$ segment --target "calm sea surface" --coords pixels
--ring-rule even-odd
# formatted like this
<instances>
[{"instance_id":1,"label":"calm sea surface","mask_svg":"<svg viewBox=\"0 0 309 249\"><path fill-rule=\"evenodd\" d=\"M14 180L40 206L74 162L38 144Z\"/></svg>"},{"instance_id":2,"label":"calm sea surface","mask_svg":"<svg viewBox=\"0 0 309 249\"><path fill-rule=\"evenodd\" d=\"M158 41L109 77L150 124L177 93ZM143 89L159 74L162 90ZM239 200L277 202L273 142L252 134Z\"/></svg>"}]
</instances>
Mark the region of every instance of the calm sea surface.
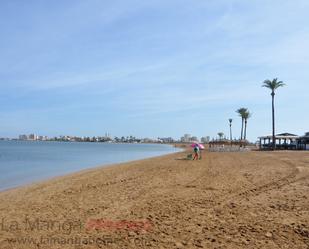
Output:
<instances>
[{"instance_id":1,"label":"calm sea surface","mask_svg":"<svg viewBox=\"0 0 309 249\"><path fill-rule=\"evenodd\" d=\"M36 181L47 179L51 177L62 175L84 169L100 165L104 165L129 161L167 154L179 151L180 150L168 145L152 144L120 144L104 143L46 142L16 141L0 141L0 190L4 190L10 188L15 187Z\"/></svg>"}]
</instances>

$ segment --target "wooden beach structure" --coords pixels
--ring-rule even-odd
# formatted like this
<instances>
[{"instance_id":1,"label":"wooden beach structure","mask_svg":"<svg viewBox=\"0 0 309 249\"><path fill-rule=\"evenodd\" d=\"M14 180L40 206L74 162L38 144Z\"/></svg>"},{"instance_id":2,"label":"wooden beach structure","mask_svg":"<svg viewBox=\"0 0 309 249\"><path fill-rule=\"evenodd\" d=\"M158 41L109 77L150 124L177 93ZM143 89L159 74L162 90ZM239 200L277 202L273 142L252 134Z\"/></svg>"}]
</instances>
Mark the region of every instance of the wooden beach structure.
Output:
<instances>
[{"instance_id":1,"label":"wooden beach structure","mask_svg":"<svg viewBox=\"0 0 309 249\"><path fill-rule=\"evenodd\" d=\"M281 134L277 134L275 137L276 149L279 150L296 150L297 148L297 140L299 137L300 136L290 133L283 133ZM272 149L272 145L273 143L272 139L273 139L272 135L267 135L269 136L265 136L259 137L259 146L261 150L265 150Z\"/></svg>"},{"instance_id":2,"label":"wooden beach structure","mask_svg":"<svg viewBox=\"0 0 309 249\"><path fill-rule=\"evenodd\" d=\"M278 134L275 136L276 146L276 150L309 150L309 132L307 132L304 136L300 136L290 133L284 133ZM260 150L267 150L272 149L272 135L267 135L269 136L265 136L259 137L259 146Z\"/></svg>"}]
</instances>

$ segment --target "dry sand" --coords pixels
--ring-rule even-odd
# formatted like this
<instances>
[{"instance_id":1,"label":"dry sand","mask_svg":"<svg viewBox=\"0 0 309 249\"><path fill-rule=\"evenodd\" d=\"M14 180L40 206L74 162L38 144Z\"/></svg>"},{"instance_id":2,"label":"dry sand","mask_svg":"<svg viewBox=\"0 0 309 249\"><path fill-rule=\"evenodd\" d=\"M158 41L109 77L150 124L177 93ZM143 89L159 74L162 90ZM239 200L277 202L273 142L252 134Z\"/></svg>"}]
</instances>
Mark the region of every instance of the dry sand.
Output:
<instances>
[{"instance_id":1,"label":"dry sand","mask_svg":"<svg viewBox=\"0 0 309 249\"><path fill-rule=\"evenodd\" d=\"M103 168L89 170L21 188L0 193L0 249L61 248L169 248L272 248L309 248L309 152L264 152L218 153L203 152L203 160L197 161L175 160L187 154L184 152L171 155Z\"/></svg>"}]
</instances>

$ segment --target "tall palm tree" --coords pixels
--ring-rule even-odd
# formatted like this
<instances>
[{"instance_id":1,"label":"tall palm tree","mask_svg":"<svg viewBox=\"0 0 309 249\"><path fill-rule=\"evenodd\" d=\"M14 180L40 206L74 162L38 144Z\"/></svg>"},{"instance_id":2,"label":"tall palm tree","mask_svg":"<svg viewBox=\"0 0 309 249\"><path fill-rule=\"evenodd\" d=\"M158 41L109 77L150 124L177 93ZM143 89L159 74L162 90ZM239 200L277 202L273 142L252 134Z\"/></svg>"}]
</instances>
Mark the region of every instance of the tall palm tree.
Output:
<instances>
[{"instance_id":1,"label":"tall palm tree","mask_svg":"<svg viewBox=\"0 0 309 249\"><path fill-rule=\"evenodd\" d=\"M247 108L240 108L235 112L238 113L242 120L241 132L241 136L240 139L243 140L244 124L244 117L246 112L248 111Z\"/></svg>"},{"instance_id":2,"label":"tall palm tree","mask_svg":"<svg viewBox=\"0 0 309 249\"><path fill-rule=\"evenodd\" d=\"M233 119L230 118L229 120L230 132L230 141L232 141L232 123Z\"/></svg>"},{"instance_id":3,"label":"tall palm tree","mask_svg":"<svg viewBox=\"0 0 309 249\"><path fill-rule=\"evenodd\" d=\"M247 130L247 125L248 119L252 116L252 112L251 114L248 110L244 113L244 120L245 124L244 133L244 140L246 140Z\"/></svg>"},{"instance_id":4,"label":"tall palm tree","mask_svg":"<svg viewBox=\"0 0 309 249\"><path fill-rule=\"evenodd\" d=\"M277 77L272 80L265 80L263 83L262 87L265 87L270 89L271 90L272 102L272 147L274 151L276 149L275 126L275 90L276 90L280 87L286 86L285 85L282 81L278 81Z\"/></svg>"}]
</instances>

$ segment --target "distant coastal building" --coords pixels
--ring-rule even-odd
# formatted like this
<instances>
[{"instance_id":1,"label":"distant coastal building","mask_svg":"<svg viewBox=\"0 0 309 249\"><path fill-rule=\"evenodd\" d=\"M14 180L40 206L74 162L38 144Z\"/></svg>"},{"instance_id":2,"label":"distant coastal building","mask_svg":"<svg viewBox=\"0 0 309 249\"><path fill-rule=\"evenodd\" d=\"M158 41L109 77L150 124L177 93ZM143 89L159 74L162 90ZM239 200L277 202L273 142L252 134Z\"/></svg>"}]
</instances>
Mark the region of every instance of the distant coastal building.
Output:
<instances>
[{"instance_id":1,"label":"distant coastal building","mask_svg":"<svg viewBox=\"0 0 309 249\"><path fill-rule=\"evenodd\" d=\"M199 140L196 136L192 136L194 137L191 137L191 142L199 142Z\"/></svg>"},{"instance_id":2,"label":"distant coastal building","mask_svg":"<svg viewBox=\"0 0 309 249\"><path fill-rule=\"evenodd\" d=\"M38 135L37 140L44 141L48 140L48 137L46 136L39 136Z\"/></svg>"},{"instance_id":3,"label":"distant coastal building","mask_svg":"<svg viewBox=\"0 0 309 249\"><path fill-rule=\"evenodd\" d=\"M181 142L185 143L189 143L191 140L191 135L190 134L186 134L182 137L181 138Z\"/></svg>"},{"instance_id":4,"label":"distant coastal building","mask_svg":"<svg viewBox=\"0 0 309 249\"><path fill-rule=\"evenodd\" d=\"M19 135L19 140L28 140L28 136L26 135Z\"/></svg>"},{"instance_id":5,"label":"distant coastal building","mask_svg":"<svg viewBox=\"0 0 309 249\"><path fill-rule=\"evenodd\" d=\"M34 134L30 134L28 138L28 140L37 140L37 136Z\"/></svg>"},{"instance_id":6,"label":"distant coastal building","mask_svg":"<svg viewBox=\"0 0 309 249\"><path fill-rule=\"evenodd\" d=\"M209 143L210 139L210 137L208 136L204 137L202 137L201 140L202 143Z\"/></svg>"},{"instance_id":7,"label":"distant coastal building","mask_svg":"<svg viewBox=\"0 0 309 249\"><path fill-rule=\"evenodd\" d=\"M131 135L131 136L114 137L114 138L108 133L106 133L105 136L101 136L85 137L84 136L80 137L76 136L62 135L54 137L50 137L46 136L32 134L28 135L19 135L18 140L29 141L48 141L69 142L102 142L109 143L113 142L118 143L172 143L179 142L177 141L171 137L165 137L156 139L144 138L137 138ZM191 138L189 134L188 140L189 142Z\"/></svg>"},{"instance_id":8,"label":"distant coastal building","mask_svg":"<svg viewBox=\"0 0 309 249\"><path fill-rule=\"evenodd\" d=\"M184 143L197 142L200 140L195 136L191 136L190 134L184 134L184 136L180 138L180 142Z\"/></svg>"},{"instance_id":9,"label":"distant coastal building","mask_svg":"<svg viewBox=\"0 0 309 249\"><path fill-rule=\"evenodd\" d=\"M174 143L175 141L172 137L169 137L165 138L158 138L158 140L157 141L161 143Z\"/></svg>"},{"instance_id":10,"label":"distant coastal building","mask_svg":"<svg viewBox=\"0 0 309 249\"><path fill-rule=\"evenodd\" d=\"M19 135L19 138L17 139L21 140L25 140L30 141L28 140L35 141L37 140L42 141L46 141L50 139L46 136L38 136L34 134L27 135L23 134L24 135Z\"/></svg>"},{"instance_id":11,"label":"distant coastal building","mask_svg":"<svg viewBox=\"0 0 309 249\"><path fill-rule=\"evenodd\" d=\"M143 143L153 143L156 142L152 139L148 138L144 138L140 141ZM123 142L124 142L124 141L123 140Z\"/></svg>"}]
</instances>

